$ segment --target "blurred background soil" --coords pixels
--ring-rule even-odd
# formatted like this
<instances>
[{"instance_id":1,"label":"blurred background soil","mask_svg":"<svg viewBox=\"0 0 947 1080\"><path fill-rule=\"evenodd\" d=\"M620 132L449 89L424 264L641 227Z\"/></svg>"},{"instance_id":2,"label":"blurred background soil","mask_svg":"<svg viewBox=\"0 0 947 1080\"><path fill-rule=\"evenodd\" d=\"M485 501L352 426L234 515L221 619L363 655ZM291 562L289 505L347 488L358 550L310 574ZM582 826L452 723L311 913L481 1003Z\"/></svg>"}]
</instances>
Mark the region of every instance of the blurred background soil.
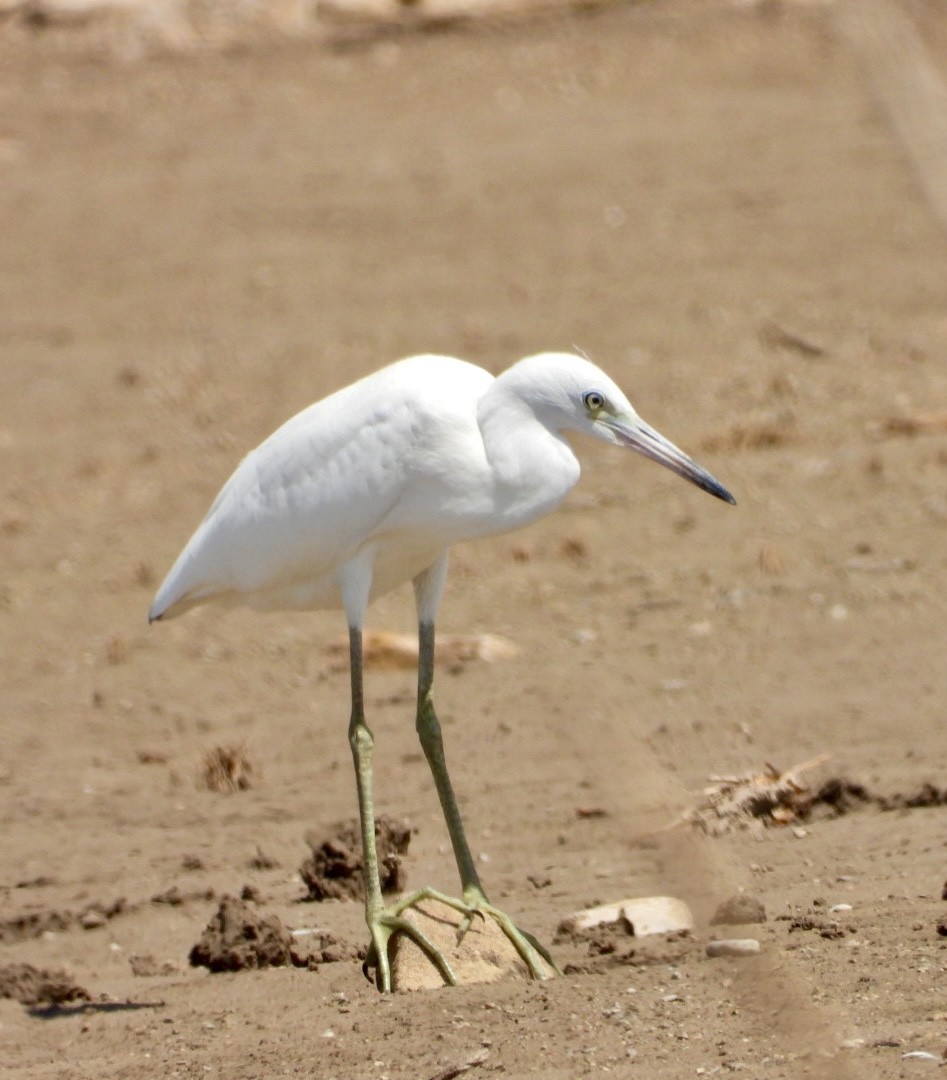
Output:
<instances>
[{"instance_id":1,"label":"blurred background soil","mask_svg":"<svg viewBox=\"0 0 947 1080\"><path fill-rule=\"evenodd\" d=\"M947 1045L945 806L868 805L779 828L711 836L676 822L698 802L709 778L827 758L806 780L845 776L886 798L946 783L947 271L940 100L947 71L947 35L937 0L876 4L671 0L458 19L415 8L355 20L294 5L217 20L214 7L153 5L75 19L45 4L7 4L0 28L0 725L0 1075L19 1078L332 1077L543 1076L897 1077L930 1074ZM611 372L646 418L709 467L739 499L731 509L639 458L581 442L584 478L560 512L522 533L457 549L440 622L444 632L503 634L516 656L449 663L437 681L448 755L488 890L545 942L565 915L592 902L667 893L687 900L698 920L692 936L554 946L573 973L540 986L516 982L379 997L352 958L366 937L359 902L300 903L306 840L356 812L347 738L348 677L330 648L345 630L341 616L201 612L149 630L144 619L155 587L239 458L297 409L400 355L441 350L498 371L528 352L576 345ZM413 671L370 673L379 808L413 826L407 882L454 889L454 870L435 795L413 733ZM247 889L248 903L326 941L321 964L210 975L187 959L222 896ZM741 889L764 903L768 921L746 929L708 925L718 903ZM412 632L410 589L374 606L374 629ZM708 959L703 948L712 936L757 937L759 957ZM238 782L208 785L206 764L222 748L236 754Z\"/></svg>"}]
</instances>

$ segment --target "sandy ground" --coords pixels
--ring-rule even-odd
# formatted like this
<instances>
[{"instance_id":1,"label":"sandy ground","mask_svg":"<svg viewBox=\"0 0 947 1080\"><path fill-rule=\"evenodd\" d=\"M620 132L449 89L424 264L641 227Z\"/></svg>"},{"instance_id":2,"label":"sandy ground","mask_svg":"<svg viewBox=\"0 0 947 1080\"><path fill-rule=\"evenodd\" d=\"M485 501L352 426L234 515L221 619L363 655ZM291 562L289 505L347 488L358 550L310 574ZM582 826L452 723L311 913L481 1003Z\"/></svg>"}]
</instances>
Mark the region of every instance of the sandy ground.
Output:
<instances>
[{"instance_id":1,"label":"sandy ground","mask_svg":"<svg viewBox=\"0 0 947 1080\"><path fill-rule=\"evenodd\" d=\"M27 1080L180 1077L436 1078L473 1061L467 1075L886 1078L933 1075L947 1042L944 806L826 815L801 826L711 838L690 827L663 829L692 807L709 777L832 755L811 777L847 776L881 795L910 794L945 777L947 438L947 244L943 227L833 4L679 2L371 40L341 49L309 38L127 60L56 27L0 26L0 638L3 660L0 771L0 962L66 972L92 999L53 1006L0 999L0 1075ZM591 902L664 893L685 898L698 919L692 936L621 941L615 954L575 941L552 946L573 973L541 985L514 981L381 997L351 957L366 937L358 902L300 903L305 837L355 813L346 731L348 679L327 650L344 630L340 616L202 612L149 629L144 618L156 585L240 456L307 402L403 354L442 350L499 370L523 354L576 344L602 362L649 420L700 458L739 498L731 509L639 458L582 442L583 480L561 511L525 532L458 549L440 623L445 632L501 633L519 646L518 657L442 671L437 688L450 759L485 881L494 897L547 943L564 915ZM454 870L432 785L414 740L411 671L373 671L368 688L380 807L414 826L407 880L454 888ZM341 945L339 962L218 975L188 965L188 954L223 896L248 886L288 928L320 928ZM226 795L201 785L204 754L243 745L254 769L248 789ZM716 904L741 889L764 902L768 921L749 927L709 926ZM909 7L937 71L947 74L947 41L932 0ZM412 631L409 589L374 606L374 628ZM757 937L758 958L708 959L708 939Z\"/></svg>"}]
</instances>

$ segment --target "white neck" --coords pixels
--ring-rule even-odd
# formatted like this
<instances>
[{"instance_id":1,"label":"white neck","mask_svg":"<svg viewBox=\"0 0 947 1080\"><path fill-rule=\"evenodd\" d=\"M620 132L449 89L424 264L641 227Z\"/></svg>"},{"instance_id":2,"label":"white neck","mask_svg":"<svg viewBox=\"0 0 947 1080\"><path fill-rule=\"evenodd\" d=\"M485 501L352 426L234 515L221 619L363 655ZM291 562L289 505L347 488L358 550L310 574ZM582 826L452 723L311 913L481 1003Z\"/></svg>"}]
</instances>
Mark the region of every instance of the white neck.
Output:
<instances>
[{"instance_id":1,"label":"white neck","mask_svg":"<svg viewBox=\"0 0 947 1080\"><path fill-rule=\"evenodd\" d=\"M528 403L504 384L501 376L490 387L480 400L478 407L478 421L486 455L494 480L495 509L500 513L503 524L498 532L529 523L556 507L579 479L580 467L572 448L562 434L539 419Z\"/></svg>"}]
</instances>

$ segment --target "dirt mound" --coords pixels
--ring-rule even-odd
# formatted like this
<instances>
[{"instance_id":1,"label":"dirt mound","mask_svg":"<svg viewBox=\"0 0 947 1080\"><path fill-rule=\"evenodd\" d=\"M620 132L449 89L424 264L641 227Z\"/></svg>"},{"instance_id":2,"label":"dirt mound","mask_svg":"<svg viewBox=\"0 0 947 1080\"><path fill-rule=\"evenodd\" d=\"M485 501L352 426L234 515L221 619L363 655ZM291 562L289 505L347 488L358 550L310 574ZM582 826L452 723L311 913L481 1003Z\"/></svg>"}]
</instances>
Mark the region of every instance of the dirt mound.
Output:
<instances>
[{"instance_id":1,"label":"dirt mound","mask_svg":"<svg viewBox=\"0 0 947 1080\"><path fill-rule=\"evenodd\" d=\"M190 951L189 959L192 966L204 966L215 972L291 965L296 964L292 936L275 915L257 914L245 901L226 895L221 901L219 908L206 927L199 941Z\"/></svg>"},{"instance_id":2,"label":"dirt mound","mask_svg":"<svg viewBox=\"0 0 947 1080\"><path fill-rule=\"evenodd\" d=\"M299 872L308 890L308 899L319 901L331 899L364 899L361 844L358 822L353 820L336 826L332 834L327 837L310 832L305 836L313 854L301 865ZM398 892L404 889L407 880L400 857L407 853L412 829L404 823L383 817L376 821L375 831L382 890L386 893Z\"/></svg>"},{"instance_id":3,"label":"dirt mound","mask_svg":"<svg viewBox=\"0 0 947 1080\"><path fill-rule=\"evenodd\" d=\"M91 995L64 972L40 969L25 963L14 963L0 966L0 997L13 999L26 1006L44 1006L91 1000Z\"/></svg>"},{"instance_id":4,"label":"dirt mound","mask_svg":"<svg viewBox=\"0 0 947 1080\"><path fill-rule=\"evenodd\" d=\"M192 966L203 966L214 972L289 966L314 968L321 964L354 958L357 950L338 941L330 934L323 932L305 936L305 944L298 943L276 915L258 913L245 900L225 895L198 942L190 950L189 959Z\"/></svg>"},{"instance_id":5,"label":"dirt mound","mask_svg":"<svg viewBox=\"0 0 947 1080\"><path fill-rule=\"evenodd\" d=\"M128 910L129 905L123 896L111 902L95 901L85 905L77 911L65 909L53 909L21 913L0 921L0 942L5 944L39 937L47 933L56 933L80 927L88 930L95 929Z\"/></svg>"}]
</instances>

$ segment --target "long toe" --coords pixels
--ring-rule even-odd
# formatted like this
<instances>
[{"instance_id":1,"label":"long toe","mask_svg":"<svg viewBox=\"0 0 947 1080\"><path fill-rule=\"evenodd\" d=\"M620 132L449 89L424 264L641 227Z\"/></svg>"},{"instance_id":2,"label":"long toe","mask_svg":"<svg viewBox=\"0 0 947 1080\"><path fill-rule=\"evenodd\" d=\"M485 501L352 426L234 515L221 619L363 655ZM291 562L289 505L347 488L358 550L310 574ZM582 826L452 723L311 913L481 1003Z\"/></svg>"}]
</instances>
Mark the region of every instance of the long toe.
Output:
<instances>
[{"instance_id":1,"label":"long toe","mask_svg":"<svg viewBox=\"0 0 947 1080\"><path fill-rule=\"evenodd\" d=\"M397 903L395 911L422 931L442 955L446 956L459 982L464 984L527 976L541 981L560 973L548 950L529 933L520 929L507 914L470 889L462 900L428 888L416 891ZM434 973L424 958L404 940L392 943L392 981L395 988L435 987Z\"/></svg>"},{"instance_id":2,"label":"long toe","mask_svg":"<svg viewBox=\"0 0 947 1080\"><path fill-rule=\"evenodd\" d=\"M371 940L363 966L363 972L369 977L369 972L373 971L375 984L381 992L388 993L395 989L407 988L400 985L392 973L398 969L391 961L403 939L412 942L434 978L433 985L457 985L458 981L449 961L440 948L435 945L418 925L404 916L397 910L384 910L369 921Z\"/></svg>"}]
</instances>

